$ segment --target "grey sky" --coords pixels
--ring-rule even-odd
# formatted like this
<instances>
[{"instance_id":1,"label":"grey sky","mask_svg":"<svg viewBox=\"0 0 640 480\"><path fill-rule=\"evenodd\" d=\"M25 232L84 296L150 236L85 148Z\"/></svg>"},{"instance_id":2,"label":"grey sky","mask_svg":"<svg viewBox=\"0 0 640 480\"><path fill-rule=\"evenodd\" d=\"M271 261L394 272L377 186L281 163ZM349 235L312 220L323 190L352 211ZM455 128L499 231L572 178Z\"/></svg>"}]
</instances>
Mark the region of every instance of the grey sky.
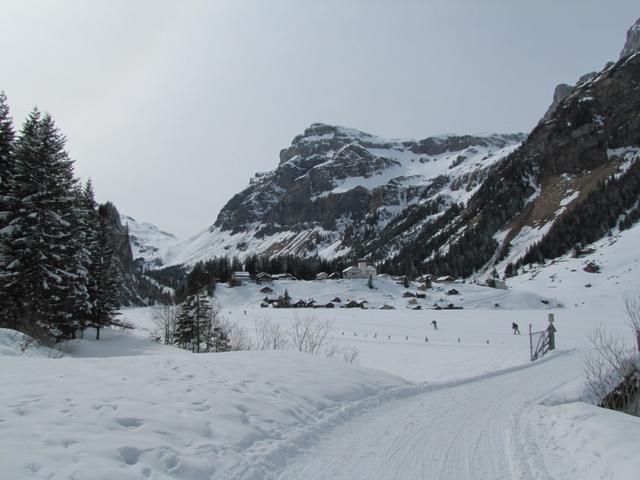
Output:
<instances>
[{"instance_id":1,"label":"grey sky","mask_svg":"<svg viewBox=\"0 0 640 480\"><path fill-rule=\"evenodd\" d=\"M122 212L185 237L210 225L228 198L246 186L252 173L276 168L279 150L315 121L353 127L383 136L420 138L435 134L528 131L545 111L557 83L570 82L616 58L624 43L626 30L640 15L637 0L579 1L460 0L410 1L355 0L103 1L0 0L0 42L2 49L0 88L6 91L18 127L34 104L50 112L69 139L69 148L80 177L93 177L99 200L112 200Z\"/></svg>"}]
</instances>

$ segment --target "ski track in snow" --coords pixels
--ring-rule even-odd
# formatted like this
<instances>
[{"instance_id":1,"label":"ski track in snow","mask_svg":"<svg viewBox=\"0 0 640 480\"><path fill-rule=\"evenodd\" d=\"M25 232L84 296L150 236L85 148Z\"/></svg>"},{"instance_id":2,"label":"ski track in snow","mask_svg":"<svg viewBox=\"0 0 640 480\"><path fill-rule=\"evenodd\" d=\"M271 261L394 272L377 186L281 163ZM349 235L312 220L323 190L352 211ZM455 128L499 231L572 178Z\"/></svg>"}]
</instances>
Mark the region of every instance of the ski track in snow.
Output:
<instances>
[{"instance_id":1,"label":"ski track in snow","mask_svg":"<svg viewBox=\"0 0 640 480\"><path fill-rule=\"evenodd\" d=\"M449 479L550 478L533 445L526 438L518 418L529 409L533 398L543 396L565 383L568 375L562 366L574 358L556 358L555 361L455 386L425 393L409 399L390 403L340 427L306 455L276 478L283 480L304 478L327 479L389 479L426 478ZM515 452L510 452L507 440L511 433ZM514 383L522 388L513 390Z\"/></svg>"},{"instance_id":2,"label":"ski track in snow","mask_svg":"<svg viewBox=\"0 0 640 480\"><path fill-rule=\"evenodd\" d=\"M269 452L262 462L252 461L233 472L232 477L245 480L271 479L292 480L307 478L332 480L455 479L495 479L514 478L542 480L552 478L547 471L541 450L536 443L535 422L532 406L578 375L579 356L573 351L553 355L534 364L516 367L470 379L438 385L428 384L399 389L395 392L361 402L336 425L317 425L317 442L309 441L310 431L302 441L309 443L302 454L292 459L290 453L299 449L282 446L287 452Z\"/></svg>"}]
</instances>

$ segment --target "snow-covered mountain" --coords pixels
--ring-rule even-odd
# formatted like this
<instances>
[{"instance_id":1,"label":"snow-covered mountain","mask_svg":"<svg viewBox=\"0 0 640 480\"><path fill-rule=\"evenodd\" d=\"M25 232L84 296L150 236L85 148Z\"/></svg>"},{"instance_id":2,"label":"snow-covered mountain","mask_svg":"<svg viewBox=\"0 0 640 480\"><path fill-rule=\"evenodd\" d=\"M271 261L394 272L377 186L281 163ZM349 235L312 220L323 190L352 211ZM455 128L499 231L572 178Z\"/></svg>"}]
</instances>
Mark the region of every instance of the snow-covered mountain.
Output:
<instances>
[{"instance_id":1,"label":"snow-covered mountain","mask_svg":"<svg viewBox=\"0 0 640 480\"><path fill-rule=\"evenodd\" d=\"M617 228L628 228L640 218L640 161L640 88L639 21L627 33L627 41L618 62L608 62L603 70L583 75L574 86L561 84L554 93L553 102L531 134L448 135L417 140L386 139L348 128L315 123L293 139L291 145L281 151L278 165L271 171L256 174L247 188L234 196L223 208L213 225L192 237L164 248L161 254L164 265L187 264L217 256L236 256L242 259L252 255L278 256L283 255L362 258L380 264L384 272L400 274L426 272L466 277L485 273L495 267L509 276L523 264L554 258L581 244L589 244Z\"/></svg>"},{"instance_id":2,"label":"snow-covered mountain","mask_svg":"<svg viewBox=\"0 0 640 480\"><path fill-rule=\"evenodd\" d=\"M160 252L178 241L177 237L170 233L164 231L152 224L135 220L132 216L120 215L121 221L128 228L131 247L134 259L138 261L142 260L143 264L147 266L156 266L161 264L161 257Z\"/></svg>"},{"instance_id":3,"label":"snow-covered mountain","mask_svg":"<svg viewBox=\"0 0 640 480\"><path fill-rule=\"evenodd\" d=\"M222 210L213 226L165 250L166 264L190 263L215 256L237 256L242 258L249 254L319 256L329 258L346 255L361 248L369 239L395 219L415 216L416 212L427 212L390 242L396 250L402 243L404 237L454 204L466 203L487 176L491 167L511 153L524 138L523 134L466 135L462 136L450 135L427 138L419 141L382 138L353 129L316 123L294 138L291 145L280 152L280 162L274 170L256 174L247 188L233 197Z\"/></svg>"}]
</instances>

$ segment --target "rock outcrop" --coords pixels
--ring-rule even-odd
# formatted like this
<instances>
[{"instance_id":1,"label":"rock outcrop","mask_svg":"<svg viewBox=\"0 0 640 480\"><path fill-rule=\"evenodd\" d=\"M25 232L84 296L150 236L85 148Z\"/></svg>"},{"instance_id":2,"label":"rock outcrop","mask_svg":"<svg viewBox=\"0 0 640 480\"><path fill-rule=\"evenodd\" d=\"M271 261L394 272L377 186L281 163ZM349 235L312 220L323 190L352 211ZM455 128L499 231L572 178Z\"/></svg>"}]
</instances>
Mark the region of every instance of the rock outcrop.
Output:
<instances>
[{"instance_id":1,"label":"rock outcrop","mask_svg":"<svg viewBox=\"0 0 640 480\"><path fill-rule=\"evenodd\" d=\"M152 304L156 302L167 302L171 299L153 280L145 276L141 271L133 256L128 228L122 225L120 215L116 207L110 201L99 206L99 214L109 222L114 252L117 259L119 272L121 278L119 294L119 303L123 306L143 306Z\"/></svg>"},{"instance_id":2,"label":"rock outcrop","mask_svg":"<svg viewBox=\"0 0 640 480\"><path fill-rule=\"evenodd\" d=\"M453 204L464 203L481 184L492 167L516 148L524 138L524 134L466 135L462 136L450 135L414 140L385 139L353 129L316 123L294 138L290 146L281 151L277 168L270 172L257 174L246 189L236 195L224 206L214 224L205 232L170 249L167 258L169 264L190 262L205 256L262 254L269 255L291 254L307 256L316 254L328 258L364 250L365 246L399 218L411 218L410 222L395 226L394 233L387 236L385 248L396 248L404 241L403 237L429 218L419 218L417 211L437 215Z\"/></svg>"},{"instance_id":3,"label":"rock outcrop","mask_svg":"<svg viewBox=\"0 0 640 480\"><path fill-rule=\"evenodd\" d=\"M626 41L624 47L621 52L620 57L621 59L630 55L640 50L640 19L638 19L634 25L627 31L627 36Z\"/></svg>"}]
</instances>

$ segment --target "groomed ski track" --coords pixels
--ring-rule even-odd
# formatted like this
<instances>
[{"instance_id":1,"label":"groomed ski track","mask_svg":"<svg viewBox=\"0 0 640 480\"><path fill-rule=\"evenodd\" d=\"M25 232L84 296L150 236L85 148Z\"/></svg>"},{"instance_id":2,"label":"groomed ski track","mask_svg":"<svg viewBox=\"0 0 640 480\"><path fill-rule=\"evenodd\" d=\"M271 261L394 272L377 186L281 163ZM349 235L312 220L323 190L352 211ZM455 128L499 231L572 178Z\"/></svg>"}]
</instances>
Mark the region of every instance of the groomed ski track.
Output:
<instances>
[{"instance_id":1,"label":"groomed ski track","mask_svg":"<svg viewBox=\"0 0 640 480\"><path fill-rule=\"evenodd\" d=\"M538 444L545 437L536 427L531 407L580 374L580 358L576 353L560 353L534 364L430 389L425 386L426 390L403 398L391 399L372 406L319 436L319 440L279 471L270 471L265 477L283 480L315 479L340 480L476 479L552 479L540 455ZM258 478L250 474L246 478Z\"/></svg>"}]
</instances>

